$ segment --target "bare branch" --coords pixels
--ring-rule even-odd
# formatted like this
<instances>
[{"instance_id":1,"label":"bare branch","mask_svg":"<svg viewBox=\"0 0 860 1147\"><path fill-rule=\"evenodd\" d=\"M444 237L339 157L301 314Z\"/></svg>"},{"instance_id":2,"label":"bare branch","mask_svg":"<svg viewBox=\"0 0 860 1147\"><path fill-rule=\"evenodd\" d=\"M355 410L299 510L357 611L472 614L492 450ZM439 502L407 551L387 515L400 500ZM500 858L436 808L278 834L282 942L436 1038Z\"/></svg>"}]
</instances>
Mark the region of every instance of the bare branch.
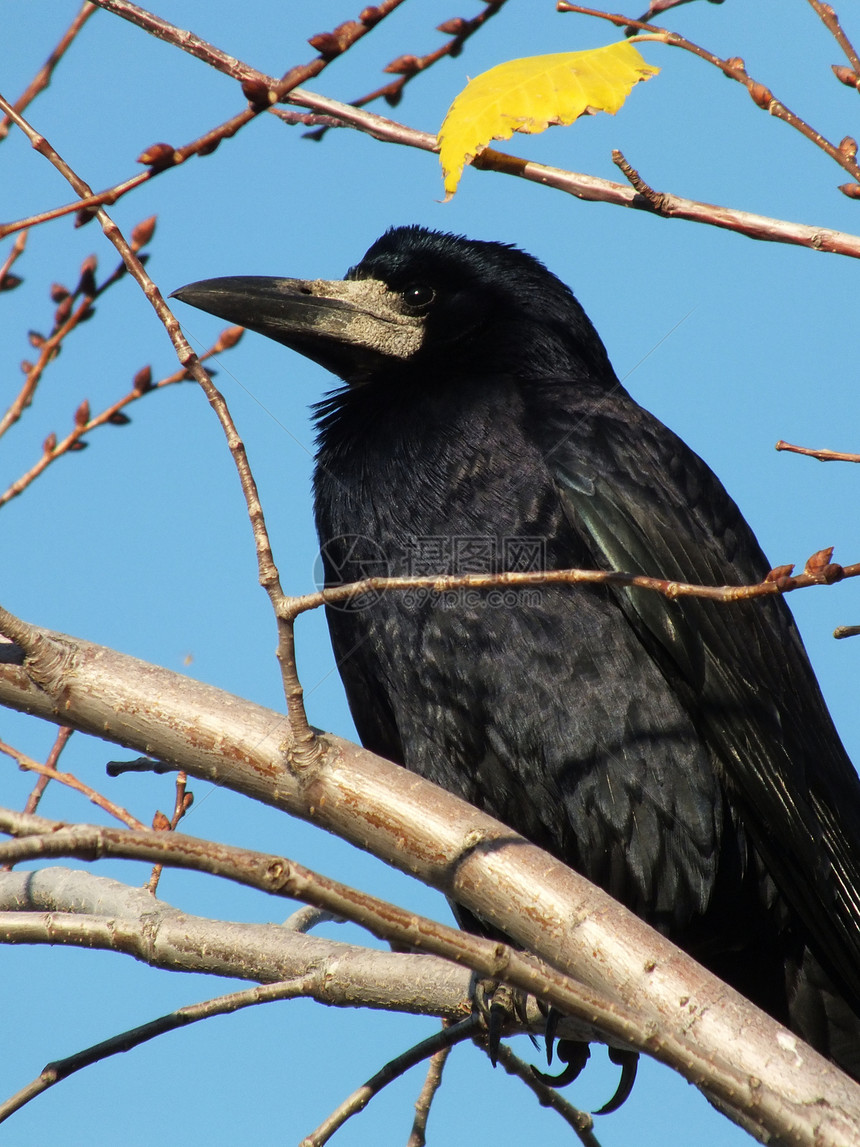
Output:
<instances>
[{"instance_id":1,"label":"bare branch","mask_svg":"<svg viewBox=\"0 0 860 1147\"><path fill-rule=\"evenodd\" d=\"M377 139L433 152L439 150L435 136L297 87L281 94L286 84L256 70L207 43L152 16L161 30L152 32L238 80L261 101L264 95L273 103L281 99L367 133ZM860 236L822 227L790 222L726 207L688 199L665 192L661 194L661 214L667 218L683 219L727 229L757 240L784 243L856 258L860 257ZM582 200L650 210L649 200L623 184L532 162L487 148L476 159L473 166L524 179L571 194ZM143 160L151 163L150 169L107 190L37 216L0 226L0 237L60 215L113 202L148 179L194 155L205 155L254 117L243 113L184 147L155 156L144 153ZM102 0L103 6L115 5L119 15L120 0ZM294 122L295 112L283 114L287 122ZM267 104L265 110L278 111Z\"/></svg>"},{"instance_id":2,"label":"bare branch","mask_svg":"<svg viewBox=\"0 0 860 1147\"><path fill-rule=\"evenodd\" d=\"M312 765L322 752L307 718L303 702L303 693L296 670L293 622L281 609L284 597L267 530L262 505L244 444L237 431L225 399L184 337L178 323L136 252L104 209L98 208L97 217L105 235L118 251L126 268L141 288L167 331L182 366L201 386L221 425L240 481L253 533L260 583L270 598L278 629L277 657L280 664L288 717L293 735L290 750L297 765ZM59 171L79 195L90 196L91 189L60 156L45 137L40 134L0 95L0 107L25 134L35 149ZM286 84L280 84L277 90L287 90Z\"/></svg>"},{"instance_id":3,"label":"bare branch","mask_svg":"<svg viewBox=\"0 0 860 1147\"><path fill-rule=\"evenodd\" d=\"M60 725L53 745L46 759L46 764L51 770L56 770L61 755L73 732L72 728ZM29 796L24 809L27 814L36 812L42 796L51 778L43 775L39 776Z\"/></svg>"},{"instance_id":4,"label":"bare branch","mask_svg":"<svg viewBox=\"0 0 860 1147\"><path fill-rule=\"evenodd\" d=\"M246 1007L306 995L305 979L266 985L232 993L192 1005L188 1005L59 1060L47 1064L38 1077L0 1105L0 1124L34 1098L54 1085L78 1071L113 1055L125 1052L166 1033L215 1016L229 1014Z\"/></svg>"},{"instance_id":5,"label":"bare branch","mask_svg":"<svg viewBox=\"0 0 860 1147\"><path fill-rule=\"evenodd\" d=\"M86 0L65 33L40 70L13 106L17 112L23 112L36 96L48 87L56 67L87 20L96 10L95 5ZM6 137L12 121L7 115L0 122L0 141Z\"/></svg>"},{"instance_id":6,"label":"bare branch","mask_svg":"<svg viewBox=\"0 0 860 1147\"><path fill-rule=\"evenodd\" d=\"M415 1114L411 1131L406 1147L426 1147L426 1127L432 1103L441 1085L444 1068L451 1050L449 1045L435 1052L430 1058L424 1083L415 1105ZM448 1021L442 1021L447 1025Z\"/></svg>"},{"instance_id":7,"label":"bare branch","mask_svg":"<svg viewBox=\"0 0 860 1147\"><path fill-rule=\"evenodd\" d=\"M28 231L23 229L18 235L11 249L9 254L0 266L0 291L8 290L19 284L21 280L16 276L10 274L11 268L15 262L23 253L26 246Z\"/></svg>"},{"instance_id":8,"label":"bare branch","mask_svg":"<svg viewBox=\"0 0 860 1147\"><path fill-rule=\"evenodd\" d=\"M749 76L740 57L723 59L672 31L655 27L649 23L570 3L566 0L558 0L557 11L589 15L629 28L641 29L644 34L633 39L647 41L656 40L691 53L719 68L725 75L746 87L754 103L774 117L787 123L822 150L850 174L860 184L860 167L856 162L857 144L852 140L853 147L833 144L774 96L767 86Z\"/></svg>"},{"instance_id":9,"label":"bare branch","mask_svg":"<svg viewBox=\"0 0 860 1147\"><path fill-rule=\"evenodd\" d=\"M613 585L645 589L670 598L692 597L728 603L754 598L781 595L799 589L831 584L860 575L860 562L845 566L832 562L832 547L817 552L807 559L803 573L793 575L794 565L777 566L761 583L746 585L705 586L622 572L579 569L478 574L383 577L370 577L359 581L284 599L282 607L290 618L325 604L336 604L369 594L425 589L437 594L465 588L477 589L554 584L584 584Z\"/></svg>"},{"instance_id":10,"label":"bare branch","mask_svg":"<svg viewBox=\"0 0 860 1147\"><path fill-rule=\"evenodd\" d=\"M143 889L78 870L52 865L38 871L0 872L0 943L62 945L122 953L151 967L268 983L310 977L303 995L325 1006L351 1008L358 1006L420 1015L460 1019L471 1010L470 971L433 956L369 948L307 935L278 924L253 924L200 917L179 910ZM543 1031L544 1020L536 1004L528 1006L526 1016L530 1031Z\"/></svg>"},{"instance_id":11,"label":"bare branch","mask_svg":"<svg viewBox=\"0 0 860 1147\"><path fill-rule=\"evenodd\" d=\"M439 1032L414 1046L388 1063L345 1100L326 1118L322 1124L300 1142L299 1147L322 1147L347 1120L364 1109L370 1100L385 1087L418 1063L443 1051L449 1051L455 1044L471 1038L480 1022L476 1014L444 1028Z\"/></svg>"},{"instance_id":12,"label":"bare branch","mask_svg":"<svg viewBox=\"0 0 860 1147\"><path fill-rule=\"evenodd\" d=\"M53 780L85 796L92 803L131 828L144 829L144 825L126 810L70 773L60 771L48 764L41 764L27 755L0 740L0 752L13 758L20 768L37 773L46 781ZM66 726L58 735L58 740L63 735L63 745L73 730Z\"/></svg>"},{"instance_id":13,"label":"bare branch","mask_svg":"<svg viewBox=\"0 0 860 1147\"><path fill-rule=\"evenodd\" d=\"M22 475L0 494L0 507L19 495L55 461L74 450L93 430L101 426L120 424L123 409L137 401L145 395L188 380L190 374L184 369L180 369L156 382L152 383L150 368L146 367L137 372L129 392L96 415L76 421L71 431L59 442L53 434L46 437L41 457ZM243 328L228 328L219 337L215 344L199 356L199 362L205 362L235 345Z\"/></svg>"},{"instance_id":14,"label":"bare branch","mask_svg":"<svg viewBox=\"0 0 860 1147\"><path fill-rule=\"evenodd\" d=\"M812 7L832 34L851 63L852 67L856 72L860 72L860 56L850 40L841 27L838 16L831 5L824 3L820 0L809 0Z\"/></svg>"},{"instance_id":15,"label":"bare branch","mask_svg":"<svg viewBox=\"0 0 860 1147\"><path fill-rule=\"evenodd\" d=\"M860 1088L586 881L497 822L413 774L405 785L401 768L327 734L325 755L313 768L285 770L281 741L290 730L283 717L188 679L107 650L31 627L2 611L0 629L28 650L25 665L0 665L0 701L150 753L187 771L319 824L436 887L544 961L433 925L429 928L368 897L360 901L364 918L333 883L314 884L302 870L273 857L239 860L228 850L176 834L134 833L107 829L53 830L33 844L22 840L5 848L16 856L75 850L86 855L102 852L195 865L315 903L401 938L401 943L461 959L488 975L555 1002L562 1011L595 1019L620 1046L637 1046L677 1068L742 1121L751 1110L760 1133L795 1137L798 1143L853 1144L860 1119ZM620 1011L591 989L574 991L570 975L623 1001ZM6 814L6 824L31 825L18 814Z\"/></svg>"},{"instance_id":16,"label":"bare branch","mask_svg":"<svg viewBox=\"0 0 860 1147\"><path fill-rule=\"evenodd\" d=\"M399 104L408 83L443 58L458 56L467 40L471 37L493 16L501 9L506 0L485 0L485 8L471 19L456 17L439 25L436 30L452 34L452 38L440 47L422 56L407 53L401 55L387 65L383 71L394 74L399 77L351 102L350 106L360 108L382 97L392 108ZM337 124L321 124L321 130L310 134L316 139L321 139L328 128Z\"/></svg>"},{"instance_id":17,"label":"bare branch","mask_svg":"<svg viewBox=\"0 0 860 1147\"><path fill-rule=\"evenodd\" d=\"M860 462L860 454L855 453L835 451L828 449L811 449L788 443L783 440L779 440L774 448L778 451L791 452L815 458L820 461L837 461Z\"/></svg>"},{"instance_id":18,"label":"bare branch","mask_svg":"<svg viewBox=\"0 0 860 1147\"><path fill-rule=\"evenodd\" d=\"M497 1061L507 1073L520 1079L534 1094L542 1106L548 1106L561 1115L575 1133L585 1147L601 1147L593 1131L593 1119L589 1114L579 1110L562 1097L556 1089L546 1085L535 1075L530 1066L522 1060L506 1045L501 1044L497 1050ZM480 1038L474 1040L486 1050L485 1041Z\"/></svg>"}]
</instances>

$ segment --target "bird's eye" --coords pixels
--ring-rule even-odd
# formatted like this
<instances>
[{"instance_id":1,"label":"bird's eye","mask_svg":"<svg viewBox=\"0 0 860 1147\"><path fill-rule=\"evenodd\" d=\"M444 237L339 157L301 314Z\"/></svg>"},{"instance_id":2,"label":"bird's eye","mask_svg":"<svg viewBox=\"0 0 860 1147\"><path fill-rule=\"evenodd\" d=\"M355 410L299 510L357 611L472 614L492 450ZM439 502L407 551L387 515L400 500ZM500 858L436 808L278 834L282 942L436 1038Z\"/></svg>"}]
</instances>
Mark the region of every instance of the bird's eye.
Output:
<instances>
[{"instance_id":1,"label":"bird's eye","mask_svg":"<svg viewBox=\"0 0 860 1147\"><path fill-rule=\"evenodd\" d=\"M429 306L435 300L435 291L428 286L421 284L416 284L406 288L403 292L403 297L404 301L409 307L417 309L423 309Z\"/></svg>"}]
</instances>

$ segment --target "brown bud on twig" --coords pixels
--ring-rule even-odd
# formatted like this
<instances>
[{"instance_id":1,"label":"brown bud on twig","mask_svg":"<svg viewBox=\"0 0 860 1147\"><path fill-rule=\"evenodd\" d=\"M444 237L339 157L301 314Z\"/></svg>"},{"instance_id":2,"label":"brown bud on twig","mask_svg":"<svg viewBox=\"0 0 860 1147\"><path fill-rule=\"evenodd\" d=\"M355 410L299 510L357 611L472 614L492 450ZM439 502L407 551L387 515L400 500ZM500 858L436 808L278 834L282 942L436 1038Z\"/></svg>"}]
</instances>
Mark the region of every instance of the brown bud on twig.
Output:
<instances>
[{"instance_id":1,"label":"brown bud on twig","mask_svg":"<svg viewBox=\"0 0 860 1147\"><path fill-rule=\"evenodd\" d=\"M22 278L16 275L7 272L4 276L0 276L0 291L12 290L23 282Z\"/></svg>"},{"instance_id":2,"label":"brown bud on twig","mask_svg":"<svg viewBox=\"0 0 860 1147\"><path fill-rule=\"evenodd\" d=\"M97 260L95 255L91 255L81 264L81 274L76 293L91 298L95 296L97 290L95 278L95 271L97 267Z\"/></svg>"},{"instance_id":3,"label":"brown bud on twig","mask_svg":"<svg viewBox=\"0 0 860 1147\"><path fill-rule=\"evenodd\" d=\"M386 66L383 70L385 73L411 75L417 73L420 69L420 60L414 55L406 54L397 58Z\"/></svg>"},{"instance_id":4,"label":"brown bud on twig","mask_svg":"<svg viewBox=\"0 0 860 1147\"><path fill-rule=\"evenodd\" d=\"M249 78L242 83L242 90L245 97L254 108L264 108L270 106L276 102L277 97L261 79Z\"/></svg>"},{"instance_id":5,"label":"brown bud on twig","mask_svg":"<svg viewBox=\"0 0 860 1147\"><path fill-rule=\"evenodd\" d=\"M748 85L748 90L751 97L756 104L763 109L767 110L774 98L771 90L761 83L756 82Z\"/></svg>"},{"instance_id":6,"label":"brown bud on twig","mask_svg":"<svg viewBox=\"0 0 860 1147\"><path fill-rule=\"evenodd\" d=\"M737 57L728 58L725 62L727 68L732 69L732 72L726 72L732 79L735 73L740 73L744 78L746 75L745 62L742 57ZM725 67L723 70L726 71Z\"/></svg>"},{"instance_id":7,"label":"brown bud on twig","mask_svg":"<svg viewBox=\"0 0 860 1147\"><path fill-rule=\"evenodd\" d=\"M192 805L194 800L194 793L189 791L184 794L182 805L182 813L185 814Z\"/></svg>"},{"instance_id":8,"label":"brown bud on twig","mask_svg":"<svg viewBox=\"0 0 860 1147\"><path fill-rule=\"evenodd\" d=\"M856 199L860 199L860 184L852 182L841 185L837 188L845 195L850 198Z\"/></svg>"},{"instance_id":9,"label":"brown bud on twig","mask_svg":"<svg viewBox=\"0 0 860 1147\"><path fill-rule=\"evenodd\" d=\"M213 348L214 353L218 353L225 350L230 349L236 345L244 333L245 328L238 326L233 326L222 331L217 340Z\"/></svg>"},{"instance_id":10,"label":"brown bud on twig","mask_svg":"<svg viewBox=\"0 0 860 1147\"><path fill-rule=\"evenodd\" d=\"M335 37L329 31L311 36L308 40L309 45L325 58L330 58L338 54L339 48Z\"/></svg>"},{"instance_id":11,"label":"brown bud on twig","mask_svg":"<svg viewBox=\"0 0 860 1147\"><path fill-rule=\"evenodd\" d=\"M355 21L347 21L336 28L331 32L320 33L309 38L308 43L325 59L329 60L335 57L345 50L357 37L364 30L361 24Z\"/></svg>"},{"instance_id":12,"label":"brown bud on twig","mask_svg":"<svg viewBox=\"0 0 860 1147\"><path fill-rule=\"evenodd\" d=\"M459 35L468 28L466 20L460 17L456 17L447 20L437 26L436 30L444 34L455 36Z\"/></svg>"},{"instance_id":13,"label":"brown bud on twig","mask_svg":"<svg viewBox=\"0 0 860 1147\"><path fill-rule=\"evenodd\" d=\"M47 436L42 445L44 455L53 453L57 443L57 435L53 432Z\"/></svg>"},{"instance_id":14,"label":"brown bud on twig","mask_svg":"<svg viewBox=\"0 0 860 1147\"><path fill-rule=\"evenodd\" d=\"M140 222L133 228L131 238L131 244L134 251L137 252L151 241L156 227L157 216L153 215Z\"/></svg>"},{"instance_id":15,"label":"brown bud on twig","mask_svg":"<svg viewBox=\"0 0 860 1147\"><path fill-rule=\"evenodd\" d=\"M77 439L70 442L66 448L69 451L81 451L87 448L88 444L85 440Z\"/></svg>"},{"instance_id":16,"label":"brown bud on twig","mask_svg":"<svg viewBox=\"0 0 860 1147\"><path fill-rule=\"evenodd\" d=\"M28 333L28 340L31 346L38 349L43 345L46 340L44 336L38 332L31 330Z\"/></svg>"},{"instance_id":17,"label":"brown bud on twig","mask_svg":"<svg viewBox=\"0 0 860 1147\"><path fill-rule=\"evenodd\" d=\"M155 831L169 831L171 827L170 820L159 809L153 817L152 826Z\"/></svg>"},{"instance_id":18,"label":"brown bud on twig","mask_svg":"<svg viewBox=\"0 0 860 1147\"><path fill-rule=\"evenodd\" d=\"M127 425L130 423L131 419L121 411L114 411L109 417L107 421L112 425L121 426Z\"/></svg>"},{"instance_id":19,"label":"brown bud on twig","mask_svg":"<svg viewBox=\"0 0 860 1147\"><path fill-rule=\"evenodd\" d=\"M151 167L157 172L173 165L175 161L175 152L171 145L164 143L157 143L150 146L138 156L137 162L143 165Z\"/></svg>"},{"instance_id":20,"label":"brown bud on twig","mask_svg":"<svg viewBox=\"0 0 860 1147\"><path fill-rule=\"evenodd\" d=\"M808 574L814 574L819 572L830 563L832 558L834 547L831 546L816 552L807 559L804 572Z\"/></svg>"},{"instance_id":21,"label":"brown bud on twig","mask_svg":"<svg viewBox=\"0 0 860 1147\"><path fill-rule=\"evenodd\" d=\"M98 208L92 207L87 208L81 208L77 213L76 211L74 226L76 229L85 225L95 218L98 212Z\"/></svg>"},{"instance_id":22,"label":"brown bud on twig","mask_svg":"<svg viewBox=\"0 0 860 1147\"><path fill-rule=\"evenodd\" d=\"M73 297L69 294L60 304L56 309L54 319L56 327L62 326L67 320L71 313L73 305Z\"/></svg>"},{"instance_id":23,"label":"brown bud on twig","mask_svg":"<svg viewBox=\"0 0 860 1147\"><path fill-rule=\"evenodd\" d=\"M860 90L860 77L857 72L847 66L841 65L832 65L832 70L837 79L845 85Z\"/></svg>"},{"instance_id":24,"label":"brown bud on twig","mask_svg":"<svg viewBox=\"0 0 860 1147\"><path fill-rule=\"evenodd\" d=\"M792 575L794 568L793 563L772 568L765 578L765 582L777 582Z\"/></svg>"},{"instance_id":25,"label":"brown bud on twig","mask_svg":"<svg viewBox=\"0 0 860 1147\"><path fill-rule=\"evenodd\" d=\"M56 304L63 302L70 295L70 291L64 286L58 283L55 283L51 286L50 293L51 300Z\"/></svg>"},{"instance_id":26,"label":"brown bud on twig","mask_svg":"<svg viewBox=\"0 0 860 1147\"><path fill-rule=\"evenodd\" d=\"M372 28L383 16L378 7L372 6L368 6L363 9L359 15L359 21L367 28Z\"/></svg>"},{"instance_id":27,"label":"brown bud on twig","mask_svg":"<svg viewBox=\"0 0 860 1147\"><path fill-rule=\"evenodd\" d=\"M858 149L857 141L853 137L847 136L841 140L839 147L839 152L847 159L853 162L857 155Z\"/></svg>"},{"instance_id":28,"label":"brown bud on twig","mask_svg":"<svg viewBox=\"0 0 860 1147\"><path fill-rule=\"evenodd\" d=\"M143 394L152 389L152 371L150 366L146 365L135 374L133 381L133 390L138 394Z\"/></svg>"},{"instance_id":29,"label":"brown bud on twig","mask_svg":"<svg viewBox=\"0 0 860 1147\"><path fill-rule=\"evenodd\" d=\"M76 426L81 427L86 426L90 419L90 403L85 398L81 403L75 412L74 419Z\"/></svg>"},{"instance_id":30,"label":"brown bud on twig","mask_svg":"<svg viewBox=\"0 0 860 1147\"><path fill-rule=\"evenodd\" d=\"M833 547L828 547L810 556L805 565L804 573L817 578L829 584L842 579L844 575L843 568L836 563L832 563Z\"/></svg>"},{"instance_id":31,"label":"brown bud on twig","mask_svg":"<svg viewBox=\"0 0 860 1147\"><path fill-rule=\"evenodd\" d=\"M29 374L34 368L33 363L28 360L21 360L20 367L21 371L25 374Z\"/></svg>"}]
</instances>

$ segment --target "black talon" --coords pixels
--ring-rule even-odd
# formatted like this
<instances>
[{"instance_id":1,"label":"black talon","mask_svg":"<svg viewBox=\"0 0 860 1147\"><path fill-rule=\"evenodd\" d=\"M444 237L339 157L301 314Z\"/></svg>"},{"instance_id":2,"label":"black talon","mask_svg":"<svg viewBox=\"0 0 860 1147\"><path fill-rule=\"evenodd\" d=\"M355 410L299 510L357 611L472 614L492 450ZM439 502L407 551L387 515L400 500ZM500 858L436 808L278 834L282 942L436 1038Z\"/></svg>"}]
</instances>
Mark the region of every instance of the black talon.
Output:
<instances>
[{"instance_id":1,"label":"black talon","mask_svg":"<svg viewBox=\"0 0 860 1147\"><path fill-rule=\"evenodd\" d=\"M557 1056L566 1066L558 1075L554 1076L532 1067L532 1072L542 1083L555 1088L566 1086L574 1081L582 1071L590 1056L590 1048L588 1044L583 1042L563 1039L558 1041L557 1050Z\"/></svg>"},{"instance_id":2,"label":"black talon","mask_svg":"<svg viewBox=\"0 0 860 1147\"><path fill-rule=\"evenodd\" d=\"M505 1024L509 1017L509 1013L504 1005L498 1003L494 1000L490 1005L487 1020L487 1049L492 1066L497 1067L498 1051Z\"/></svg>"},{"instance_id":3,"label":"black talon","mask_svg":"<svg viewBox=\"0 0 860 1147\"><path fill-rule=\"evenodd\" d=\"M563 1014L555 1008L550 1006L547 1013L545 1032L546 1058L548 1066L552 1063L553 1053L553 1046L555 1039L558 1026Z\"/></svg>"},{"instance_id":4,"label":"black talon","mask_svg":"<svg viewBox=\"0 0 860 1147\"><path fill-rule=\"evenodd\" d=\"M498 1058L498 1050L502 1037L509 1028L513 1017L524 1016L524 1002L506 985L490 980L478 981L474 991L473 1002L474 1008L482 1018L486 1028L486 1047L491 1063L495 1068Z\"/></svg>"},{"instance_id":5,"label":"black talon","mask_svg":"<svg viewBox=\"0 0 860 1147\"><path fill-rule=\"evenodd\" d=\"M624 1050L610 1047L608 1051L609 1057L612 1062L622 1067L621 1079L613 1096L603 1107L591 1114L598 1115L603 1115L612 1113L619 1109L629 1097L634 1085L638 1068L639 1054L634 1051Z\"/></svg>"}]
</instances>

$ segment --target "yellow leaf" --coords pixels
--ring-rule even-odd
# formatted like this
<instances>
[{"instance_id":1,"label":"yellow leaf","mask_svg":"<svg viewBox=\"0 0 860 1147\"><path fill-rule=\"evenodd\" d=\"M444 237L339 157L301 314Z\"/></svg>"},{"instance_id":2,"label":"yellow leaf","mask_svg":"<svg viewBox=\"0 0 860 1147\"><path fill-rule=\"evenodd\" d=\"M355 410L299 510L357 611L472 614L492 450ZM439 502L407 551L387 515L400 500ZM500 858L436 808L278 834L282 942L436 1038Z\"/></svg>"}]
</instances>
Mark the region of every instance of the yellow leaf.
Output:
<instances>
[{"instance_id":1,"label":"yellow leaf","mask_svg":"<svg viewBox=\"0 0 860 1147\"><path fill-rule=\"evenodd\" d=\"M508 139L514 132L539 133L552 124L568 125L583 114L598 111L616 113L635 84L658 73L659 69L648 64L632 44L625 40L598 49L517 59L497 66L473 79L452 103L439 132L440 155L447 199L455 193L464 166L493 139Z\"/></svg>"}]
</instances>

